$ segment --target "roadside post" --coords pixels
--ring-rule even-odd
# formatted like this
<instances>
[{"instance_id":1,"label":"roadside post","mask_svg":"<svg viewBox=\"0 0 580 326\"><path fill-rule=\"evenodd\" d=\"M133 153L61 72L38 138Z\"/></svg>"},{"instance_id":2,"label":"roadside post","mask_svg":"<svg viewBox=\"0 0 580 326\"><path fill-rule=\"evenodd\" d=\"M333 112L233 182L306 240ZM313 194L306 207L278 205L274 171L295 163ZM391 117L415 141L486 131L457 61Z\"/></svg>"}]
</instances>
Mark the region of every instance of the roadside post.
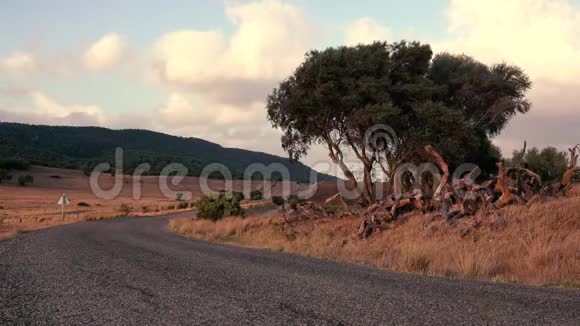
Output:
<instances>
[{"instance_id":1,"label":"roadside post","mask_svg":"<svg viewBox=\"0 0 580 326\"><path fill-rule=\"evenodd\" d=\"M64 206L69 204L70 202L68 198L67 198L65 194L63 194L57 203L62 206L61 207L62 221L64 221Z\"/></svg>"}]
</instances>

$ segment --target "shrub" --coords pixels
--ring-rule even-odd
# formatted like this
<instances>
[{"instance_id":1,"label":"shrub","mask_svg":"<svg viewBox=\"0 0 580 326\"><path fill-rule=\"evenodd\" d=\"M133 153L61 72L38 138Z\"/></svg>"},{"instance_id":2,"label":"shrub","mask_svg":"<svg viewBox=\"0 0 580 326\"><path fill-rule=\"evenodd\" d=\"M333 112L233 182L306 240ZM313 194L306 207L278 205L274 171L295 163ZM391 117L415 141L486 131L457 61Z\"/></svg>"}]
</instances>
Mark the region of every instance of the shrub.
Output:
<instances>
[{"instance_id":1,"label":"shrub","mask_svg":"<svg viewBox=\"0 0 580 326\"><path fill-rule=\"evenodd\" d=\"M258 190L257 190L250 192L250 198L253 202L254 201L262 200L263 198L262 192Z\"/></svg>"},{"instance_id":2,"label":"shrub","mask_svg":"<svg viewBox=\"0 0 580 326\"><path fill-rule=\"evenodd\" d=\"M121 204L119 210L120 213L125 216L129 215L129 214L131 211L132 210L130 206L126 204Z\"/></svg>"},{"instance_id":3,"label":"shrub","mask_svg":"<svg viewBox=\"0 0 580 326\"><path fill-rule=\"evenodd\" d=\"M531 170L537 173L541 176L543 182L546 183L560 179L563 173L567 170L568 160L565 152L560 151L553 147L548 147L541 149L534 147L526 151L525 155L522 155L522 151L514 151L510 160L507 160L507 164L515 166L519 164L522 164Z\"/></svg>"},{"instance_id":4,"label":"shrub","mask_svg":"<svg viewBox=\"0 0 580 326\"><path fill-rule=\"evenodd\" d=\"M228 196L222 193L216 196L204 196L194 204L198 210L198 216L201 218L217 221L225 216L244 216L244 210L240 207L240 202L236 196Z\"/></svg>"},{"instance_id":5,"label":"shrub","mask_svg":"<svg viewBox=\"0 0 580 326\"><path fill-rule=\"evenodd\" d=\"M292 210L296 210L301 203L302 205L305 201L305 200L300 198L296 195L293 194L288 197L288 201L287 199L289 205Z\"/></svg>"},{"instance_id":6,"label":"shrub","mask_svg":"<svg viewBox=\"0 0 580 326\"><path fill-rule=\"evenodd\" d=\"M175 206L173 205L169 206L168 205L167 210L174 210L175 208Z\"/></svg>"},{"instance_id":7,"label":"shrub","mask_svg":"<svg viewBox=\"0 0 580 326\"><path fill-rule=\"evenodd\" d=\"M280 196L273 196L272 199L272 203L278 206L283 206L285 202L284 198Z\"/></svg>"},{"instance_id":8,"label":"shrub","mask_svg":"<svg viewBox=\"0 0 580 326\"><path fill-rule=\"evenodd\" d=\"M234 198L236 200L240 202L245 199L245 197L243 193L241 192L233 192L232 195Z\"/></svg>"},{"instance_id":9,"label":"shrub","mask_svg":"<svg viewBox=\"0 0 580 326\"><path fill-rule=\"evenodd\" d=\"M22 175L18 177L18 184L21 186L26 186L27 184L31 184L34 182L34 178L30 175Z\"/></svg>"},{"instance_id":10,"label":"shrub","mask_svg":"<svg viewBox=\"0 0 580 326\"><path fill-rule=\"evenodd\" d=\"M189 207L189 203L187 202L180 202L178 205L178 209L185 209Z\"/></svg>"},{"instance_id":11,"label":"shrub","mask_svg":"<svg viewBox=\"0 0 580 326\"><path fill-rule=\"evenodd\" d=\"M178 201L182 201L183 197L183 193L177 193L176 196L176 200Z\"/></svg>"},{"instance_id":12,"label":"shrub","mask_svg":"<svg viewBox=\"0 0 580 326\"><path fill-rule=\"evenodd\" d=\"M85 202L80 202L76 205L78 206L83 207L90 207L91 205Z\"/></svg>"}]
</instances>

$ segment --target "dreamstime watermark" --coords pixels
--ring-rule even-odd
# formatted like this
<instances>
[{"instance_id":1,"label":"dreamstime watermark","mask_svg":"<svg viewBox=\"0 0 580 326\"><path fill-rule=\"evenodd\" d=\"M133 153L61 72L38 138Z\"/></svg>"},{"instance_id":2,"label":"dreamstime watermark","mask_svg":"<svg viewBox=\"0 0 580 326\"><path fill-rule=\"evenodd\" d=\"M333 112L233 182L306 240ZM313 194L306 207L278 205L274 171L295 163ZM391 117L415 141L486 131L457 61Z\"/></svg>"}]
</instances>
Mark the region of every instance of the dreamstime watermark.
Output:
<instances>
[{"instance_id":1,"label":"dreamstime watermark","mask_svg":"<svg viewBox=\"0 0 580 326\"><path fill-rule=\"evenodd\" d=\"M372 178L370 186L375 198L380 199L387 195L399 198L405 193L416 189L433 194L441 182L442 174L438 166L431 162L416 162L392 163L399 153L400 141L394 129L387 125L381 124L371 127L366 131L362 140L362 145L356 153L348 158L341 157L341 166L362 167L364 176L357 181L357 188L340 179L336 178L336 188L343 198L353 200L359 198L369 184L363 179ZM234 180L232 171L222 163L212 163L205 166L197 179L199 188L202 195L212 196L221 193L242 192L248 199L252 191L261 190L264 199L271 199L274 195L286 198L293 194L307 200L315 197L319 186L319 174L316 170L333 175L337 175L337 165L326 161L314 162L307 181L297 182L286 165L279 163L265 164L258 162L247 165L240 180ZM132 169L132 174L124 174L124 149L116 148L114 158L114 166L107 162L96 165L90 175L90 189L96 197L110 201L120 196L125 186L130 185L132 198L139 201L143 196L143 176L151 174L151 163L142 163ZM160 193L167 199L175 199L190 200L194 198L195 184L191 184L190 190L182 185L190 170L183 163L169 163L158 172L157 183ZM465 184L472 184L481 173L481 169L476 164L466 163L455 169L451 175L452 186L458 184L459 180ZM385 184L389 184L393 187L385 193ZM407 184L410 179L412 184Z\"/></svg>"}]
</instances>

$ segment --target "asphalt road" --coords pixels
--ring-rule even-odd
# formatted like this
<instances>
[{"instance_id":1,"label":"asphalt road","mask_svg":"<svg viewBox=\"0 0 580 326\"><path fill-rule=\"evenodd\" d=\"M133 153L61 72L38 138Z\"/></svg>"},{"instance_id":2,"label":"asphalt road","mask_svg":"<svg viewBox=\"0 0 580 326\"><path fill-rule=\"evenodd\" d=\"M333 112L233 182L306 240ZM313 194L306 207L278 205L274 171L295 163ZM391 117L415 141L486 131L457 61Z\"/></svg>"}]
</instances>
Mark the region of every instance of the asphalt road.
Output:
<instances>
[{"instance_id":1,"label":"asphalt road","mask_svg":"<svg viewBox=\"0 0 580 326\"><path fill-rule=\"evenodd\" d=\"M167 217L110 220L63 226L25 234L0 243L0 325L438 325L482 324L489 325L580 325L580 291L553 289L416 276L375 270L359 266L265 251L254 250L185 239L166 230Z\"/></svg>"}]
</instances>

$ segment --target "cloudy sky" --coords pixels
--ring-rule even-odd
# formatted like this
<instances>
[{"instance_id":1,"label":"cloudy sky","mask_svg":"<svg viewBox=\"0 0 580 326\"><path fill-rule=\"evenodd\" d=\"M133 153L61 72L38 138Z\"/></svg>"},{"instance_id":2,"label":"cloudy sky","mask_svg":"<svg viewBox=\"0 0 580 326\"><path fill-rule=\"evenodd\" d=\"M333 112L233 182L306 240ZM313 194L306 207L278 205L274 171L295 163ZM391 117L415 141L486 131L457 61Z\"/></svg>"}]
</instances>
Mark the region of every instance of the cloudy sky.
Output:
<instances>
[{"instance_id":1,"label":"cloudy sky","mask_svg":"<svg viewBox=\"0 0 580 326\"><path fill-rule=\"evenodd\" d=\"M356 1L308 0L200 1L173 0L155 1L136 0L63 1L4 0L0 5L0 120L55 125L95 125L114 128L145 128L175 135L199 137L225 145L284 155L280 147L279 132L271 128L266 119L264 103L267 94L302 61L304 53L310 49L383 40L392 41L407 39L430 43L436 52L444 51L469 54L486 63L509 62L523 67L533 79L534 87L529 95L534 108L528 115L517 117L495 141L507 155L525 140L532 146L554 145L564 147L580 141L580 0L442 0L422 1L360 0ZM327 157L323 149L316 149L304 160L310 164Z\"/></svg>"}]
</instances>

